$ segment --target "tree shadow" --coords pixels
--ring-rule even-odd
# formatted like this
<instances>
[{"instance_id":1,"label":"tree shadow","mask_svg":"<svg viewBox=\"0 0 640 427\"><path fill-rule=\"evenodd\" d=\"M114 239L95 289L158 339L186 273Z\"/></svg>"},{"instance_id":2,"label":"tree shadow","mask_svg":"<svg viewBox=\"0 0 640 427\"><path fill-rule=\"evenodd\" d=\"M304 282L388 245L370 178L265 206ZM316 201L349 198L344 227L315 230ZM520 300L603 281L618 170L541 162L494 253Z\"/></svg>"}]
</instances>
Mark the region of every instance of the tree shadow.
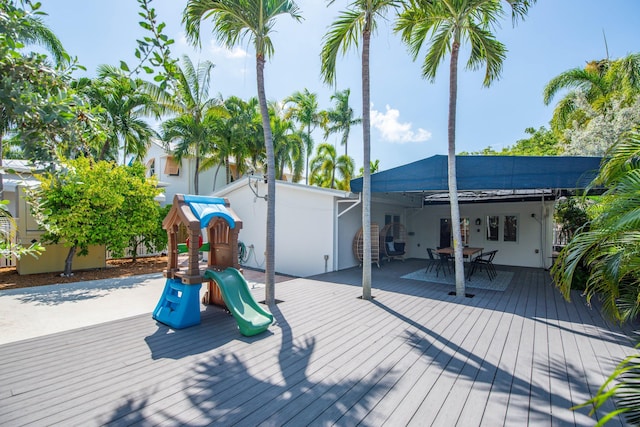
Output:
<instances>
[{"instance_id":1,"label":"tree shadow","mask_svg":"<svg viewBox=\"0 0 640 427\"><path fill-rule=\"evenodd\" d=\"M291 422L295 425L306 425L312 422L335 421L340 419L340 424L353 425L359 420L350 415L351 410L369 410L374 404L374 397L391 387L390 380L383 378L393 367L379 367L364 377L349 377L349 372L338 365L332 367L322 363L311 363L319 345L314 337L296 337L279 308L275 306L270 308L276 321L272 327L281 329L281 340L276 354L262 346L253 356L234 352L220 352L201 358L194 364L190 374L183 377L178 404L165 406L154 398L155 390L144 396L143 402L154 402L149 405L135 405L128 399L111 413L106 423L118 424L130 421L152 424L167 422L181 425L230 424L256 425L263 422L274 425ZM155 360L161 357L176 358L207 351L228 341L240 339L237 329L229 334L226 325L220 326L221 319L214 316L205 323L217 322L215 335L226 337L203 341L204 329L211 327L204 324L171 333L168 328L160 324L158 331L146 339L150 348L158 346L152 353ZM241 340L253 343L271 338L261 334ZM146 419L147 414L153 414L153 419Z\"/></svg>"},{"instance_id":2,"label":"tree shadow","mask_svg":"<svg viewBox=\"0 0 640 427\"><path fill-rule=\"evenodd\" d=\"M167 359L179 360L189 356L199 354L221 347L233 340L238 340L248 342L253 342L263 339L273 333L269 331L254 337L244 337L239 334L237 324L232 315L222 308L214 305L209 305L201 313L201 322L197 325L182 329L175 329L156 321L157 328L154 333L143 338L150 351L152 360Z\"/></svg>"},{"instance_id":3,"label":"tree shadow","mask_svg":"<svg viewBox=\"0 0 640 427\"><path fill-rule=\"evenodd\" d=\"M576 401L569 396L558 393L553 390L545 388L485 359L460 345L429 329L421 324L378 301L373 301L376 305L419 331L419 333L406 331L406 340L410 345L439 370L446 371L455 376L461 376L467 379L471 383L485 383L492 394L496 393L506 396L510 399L514 396L522 396L525 407L520 408L521 412L528 413L530 420L539 419L543 420L548 419L549 402L553 402L556 407L569 411L571 407L582 402ZM579 369L574 369L570 381L572 390L579 391L584 396L588 396L589 386L585 382L584 378L578 376ZM557 363L554 367L553 374L559 376L563 375ZM602 411L598 411L598 416L603 416ZM581 410L585 415L589 410Z\"/></svg>"},{"instance_id":4,"label":"tree shadow","mask_svg":"<svg viewBox=\"0 0 640 427\"><path fill-rule=\"evenodd\" d=\"M154 281L162 279L162 273L156 273L147 275L104 279L90 281L41 286L33 288L21 288L3 291L3 296L8 297L13 297L18 301L25 304L29 304L53 306L69 302L77 302L105 297L117 290L128 289L132 289L150 285Z\"/></svg>"}]
</instances>

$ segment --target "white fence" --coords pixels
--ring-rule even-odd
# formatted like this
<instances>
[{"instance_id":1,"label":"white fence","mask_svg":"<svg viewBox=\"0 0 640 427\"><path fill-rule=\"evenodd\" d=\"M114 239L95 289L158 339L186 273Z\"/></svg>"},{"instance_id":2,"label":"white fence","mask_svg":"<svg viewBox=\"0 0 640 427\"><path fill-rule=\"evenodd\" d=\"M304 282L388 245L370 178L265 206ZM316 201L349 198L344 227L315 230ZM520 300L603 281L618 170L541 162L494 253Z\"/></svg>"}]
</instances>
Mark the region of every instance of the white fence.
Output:
<instances>
[{"instance_id":1,"label":"white fence","mask_svg":"<svg viewBox=\"0 0 640 427\"><path fill-rule=\"evenodd\" d=\"M10 257L0 257L0 268L13 267L15 267L17 262L16 257L12 256Z\"/></svg>"},{"instance_id":2,"label":"white fence","mask_svg":"<svg viewBox=\"0 0 640 427\"><path fill-rule=\"evenodd\" d=\"M141 257L158 256L167 253L167 248L163 248L163 249L159 251L156 249L149 251L144 244L138 246L137 251L137 257ZM122 258L130 258L133 250L132 246L125 249L123 257L114 257L111 252L112 251L107 251L106 256L107 260L111 259Z\"/></svg>"}]
</instances>

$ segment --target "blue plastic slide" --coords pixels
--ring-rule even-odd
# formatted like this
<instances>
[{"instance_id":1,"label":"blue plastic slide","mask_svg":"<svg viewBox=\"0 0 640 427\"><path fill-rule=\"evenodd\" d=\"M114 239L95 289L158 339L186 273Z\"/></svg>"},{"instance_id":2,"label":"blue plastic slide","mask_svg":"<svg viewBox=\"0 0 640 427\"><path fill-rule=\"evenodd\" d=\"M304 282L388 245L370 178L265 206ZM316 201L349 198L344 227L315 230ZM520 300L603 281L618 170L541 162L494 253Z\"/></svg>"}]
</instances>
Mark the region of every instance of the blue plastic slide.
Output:
<instances>
[{"instance_id":1,"label":"blue plastic slide","mask_svg":"<svg viewBox=\"0 0 640 427\"><path fill-rule=\"evenodd\" d=\"M229 267L222 271L206 270L204 277L215 281L220 289L222 296L227 307L234 317L237 322L241 334L245 336L252 336L267 330L273 321L273 315L255 301L250 291L246 281L240 272L234 268Z\"/></svg>"}]
</instances>

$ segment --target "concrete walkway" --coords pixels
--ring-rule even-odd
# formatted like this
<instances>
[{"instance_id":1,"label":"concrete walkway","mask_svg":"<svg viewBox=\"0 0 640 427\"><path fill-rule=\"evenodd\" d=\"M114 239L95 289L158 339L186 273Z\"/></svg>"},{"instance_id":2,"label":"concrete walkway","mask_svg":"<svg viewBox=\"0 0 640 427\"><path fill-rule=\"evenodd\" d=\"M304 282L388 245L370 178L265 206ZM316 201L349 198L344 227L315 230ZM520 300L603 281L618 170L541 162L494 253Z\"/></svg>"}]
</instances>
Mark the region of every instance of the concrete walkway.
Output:
<instances>
[{"instance_id":1,"label":"concrete walkway","mask_svg":"<svg viewBox=\"0 0 640 427\"><path fill-rule=\"evenodd\" d=\"M129 277L98 280L0 291L0 344L8 343L125 318L147 313L152 313L162 293L166 279L160 273ZM264 272L247 271L245 275L250 287L262 287ZM207 286L202 286L201 295L205 292Z\"/></svg>"}]
</instances>

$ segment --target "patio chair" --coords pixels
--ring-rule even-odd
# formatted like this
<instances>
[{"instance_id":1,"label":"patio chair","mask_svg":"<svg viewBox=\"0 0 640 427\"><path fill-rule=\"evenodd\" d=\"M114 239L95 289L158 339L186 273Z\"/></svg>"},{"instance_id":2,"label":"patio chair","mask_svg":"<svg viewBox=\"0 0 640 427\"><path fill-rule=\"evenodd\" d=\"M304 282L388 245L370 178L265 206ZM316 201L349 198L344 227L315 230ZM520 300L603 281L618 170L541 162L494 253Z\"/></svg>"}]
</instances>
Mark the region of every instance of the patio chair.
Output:
<instances>
[{"instance_id":1,"label":"patio chair","mask_svg":"<svg viewBox=\"0 0 640 427\"><path fill-rule=\"evenodd\" d=\"M426 270L426 273L430 272L433 268L437 266L437 264L438 260L434 254L435 253L435 249L431 248L426 248L429 257Z\"/></svg>"},{"instance_id":2,"label":"patio chair","mask_svg":"<svg viewBox=\"0 0 640 427\"><path fill-rule=\"evenodd\" d=\"M497 277L497 273L493 261L498 250L493 250L488 252L483 253L477 256L471 263L467 280L471 281L471 277L477 268L481 271L484 267L487 272L490 281Z\"/></svg>"},{"instance_id":3,"label":"patio chair","mask_svg":"<svg viewBox=\"0 0 640 427\"><path fill-rule=\"evenodd\" d=\"M451 269L453 258L451 255L447 254L439 253L439 260L436 264L436 276L439 277L439 273L441 270L446 277L447 272L452 273L452 267Z\"/></svg>"}]
</instances>

